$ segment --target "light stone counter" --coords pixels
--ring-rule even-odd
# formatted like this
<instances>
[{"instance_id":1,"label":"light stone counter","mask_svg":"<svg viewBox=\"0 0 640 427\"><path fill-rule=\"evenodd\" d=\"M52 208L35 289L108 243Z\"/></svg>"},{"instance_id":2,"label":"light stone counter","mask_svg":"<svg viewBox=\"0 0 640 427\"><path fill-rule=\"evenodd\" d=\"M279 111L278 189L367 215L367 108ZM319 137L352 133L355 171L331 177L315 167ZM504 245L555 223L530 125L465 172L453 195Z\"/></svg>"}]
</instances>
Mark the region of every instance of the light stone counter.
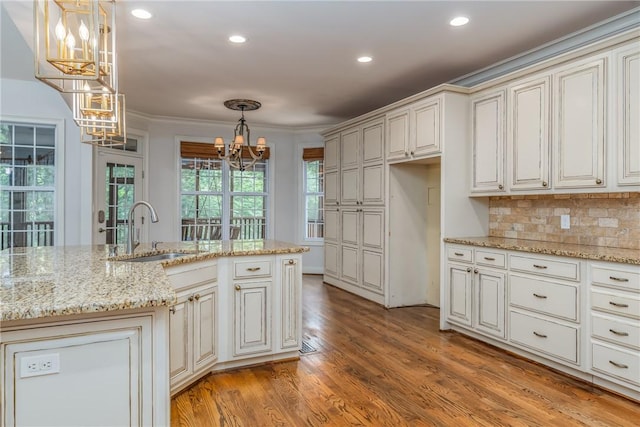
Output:
<instances>
[{"instance_id":1,"label":"light stone counter","mask_svg":"<svg viewBox=\"0 0 640 427\"><path fill-rule=\"evenodd\" d=\"M462 237L458 238L443 238L444 242L449 243L486 247L535 253L604 261L640 265L640 250L571 244L541 241L495 237Z\"/></svg>"},{"instance_id":2,"label":"light stone counter","mask_svg":"<svg viewBox=\"0 0 640 427\"><path fill-rule=\"evenodd\" d=\"M0 251L0 321L31 319L72 314L104 312L108 311L170 305L176 302L176 295L164 272L163 267L220 257L235 256L297 253L306 252L308 248L284 242L269 240L160 243L158 251L151 251L150 245L139 245L133 257L137 257L151 254L180 251L194 254L170 260L132 263L125 261L132 256L122 255L109 259L107 246L81 246L17 248ZM119 247L119 253L124 252L124 247Z\"/></svg>"}]
</instances>

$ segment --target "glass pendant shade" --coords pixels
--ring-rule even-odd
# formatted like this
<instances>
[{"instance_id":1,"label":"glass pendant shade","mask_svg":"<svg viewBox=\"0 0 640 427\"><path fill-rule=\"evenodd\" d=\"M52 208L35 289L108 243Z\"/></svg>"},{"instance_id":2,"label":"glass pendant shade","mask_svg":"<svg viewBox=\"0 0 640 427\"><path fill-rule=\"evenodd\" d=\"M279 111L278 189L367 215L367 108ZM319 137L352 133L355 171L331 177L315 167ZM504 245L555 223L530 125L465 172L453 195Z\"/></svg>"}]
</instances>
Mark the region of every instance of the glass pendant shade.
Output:
<instances>
[{"instance_id":1,"label":"glass pendant shade","mask_svg":"<svg viewBox=\"0 0 640 427\"><path fill-rule=\"evenodd\" d=\"M117 94L115 95L109 95L109 102L113 103L114 114L110 116L104 115L89 116L79 124L80 128L80 142L105 147L124 145L126 141L125 106L125 98L124 94ZM86 99L87 95L83 94L75 94L74 99L79 97ZM97 104L102 102L102 96L95 96ZM100 113L102 112L102 108L96 108Z\"/></svg>"},{"instance_id":2,"label":"glass pendant shade","mask_svg":"<svg viewBox=\"0 0 640 427\"><path fill-rule=\"evenodd\" d=\"M89 91L100 94L105 90L110 93L117 93L117 70L115 46L116 46L115 0L34 0L35 68L35 77L63 93L86 92L85 82L89 83Z\"/></svg>"}]
</instances>

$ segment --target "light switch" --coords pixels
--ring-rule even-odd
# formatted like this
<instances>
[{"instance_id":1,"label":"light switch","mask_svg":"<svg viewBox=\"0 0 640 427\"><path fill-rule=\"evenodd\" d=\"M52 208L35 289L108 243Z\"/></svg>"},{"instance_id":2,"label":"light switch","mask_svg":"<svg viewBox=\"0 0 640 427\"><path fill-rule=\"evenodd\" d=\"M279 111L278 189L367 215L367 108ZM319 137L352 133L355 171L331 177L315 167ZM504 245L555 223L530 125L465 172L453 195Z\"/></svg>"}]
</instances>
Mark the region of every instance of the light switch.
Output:
<instances>
[{"instance_id":1,"label":"light switch","mask_svg":"<svg viewBox=\"0 0 640 427\"><path fill-rule=\"evenodd\" d=\"M570 215L561 215L561 229L570 229Z\"/></svg>"}]
</instances>

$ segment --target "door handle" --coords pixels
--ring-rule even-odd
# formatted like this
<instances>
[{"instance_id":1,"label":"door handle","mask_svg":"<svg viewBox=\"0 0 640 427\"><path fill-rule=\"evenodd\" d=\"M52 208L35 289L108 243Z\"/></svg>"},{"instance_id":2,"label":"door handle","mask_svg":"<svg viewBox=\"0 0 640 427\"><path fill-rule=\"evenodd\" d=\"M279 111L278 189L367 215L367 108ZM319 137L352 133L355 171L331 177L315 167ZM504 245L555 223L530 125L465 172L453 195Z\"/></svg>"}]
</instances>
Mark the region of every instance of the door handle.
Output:
<instances>
[{"instance_id":1,"label":"door handle","mask_svg":"<svg viewBox=\"0 0 640 427\"><path fill-rule=\"evenodd\" d=\"M100 227L98 230L99 233L103 233L107 230L104 228Z\"/></svg>"}]
</instances>

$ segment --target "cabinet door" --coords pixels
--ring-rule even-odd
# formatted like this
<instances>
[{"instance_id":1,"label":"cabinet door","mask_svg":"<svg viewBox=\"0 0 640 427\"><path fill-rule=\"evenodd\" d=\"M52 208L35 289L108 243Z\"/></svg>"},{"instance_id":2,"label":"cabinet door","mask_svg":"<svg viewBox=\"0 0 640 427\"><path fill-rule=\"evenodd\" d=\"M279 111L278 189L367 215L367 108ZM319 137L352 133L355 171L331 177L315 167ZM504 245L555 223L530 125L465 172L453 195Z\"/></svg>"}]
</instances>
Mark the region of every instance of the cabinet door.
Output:
<instances>
[{"instance_id":1,"label":"cabinet door","mask_svg":"<svg viewBox=\"0 0 640 427\"><path fill-rule=\"evenodd\" d=\"M617 53L616 60L618 71L616 76L617 82L617 97L616 101L617 109L617 132L618 156L617 160L618 180L618 185L640 185L640 62L640 49L637 43Z\"/></svg>"},{"instance_id":2,"label":"cabinet door","mask_svg":"<svg viewBox=\"0 0 640 427\"><path fill-rule=\"evenodd\" d=\"M472 115L473 119L472 132L473 158L473 174L472 191L479 192L504 192L504 148L505 120L504 116L505 92L501 90L478 97L472 100Z\"/></svg>"},{"instance_id":3,"label":"cabinet door","mask_svg":"<svg viewBox=\"0 0 640 427\"><path fill-rule=\"evenodd\" d=\"M271 281L262 282L235 282L234 317L234 355L245 355L271 351Z\"/></svg>"},{"instance_id":4,"label":"cabinet door","mask_svg":"<svg viewBox=\"0 0 640 427\"><path fill-rule=\"evenodd\" d=\"M339 183L339 178L338 171L332 171L328 172L325 172L324 178L325 190L325 205L335 205L339 203L338 197Z\"/></svg>"},{"instance_id":5,"label":"cabinet door","mask_svg":"<svg viewBox=\"0 0 640 427\"><path fill-rule=\"evenodd\" d=\"M472 323L472 269L469 267L451 264L449 264L447 281L449 290L448 294L449 300L447 310L447 319L453 322L459 323L470 327Z\"/></svg>"},{"instance_id":6,"label":"cabinet door","mask_svg":"<svg viewBox=\"0 0 640 427\"><path fill-rule=\"evenodd\" d=\"M362 136L363 140L362 149L362 159L363 163L378 162L382 162L384 159L384 123L382 119L365 124L362 128Z\"/></svg>"},{"instance_id":7,"label":"cabinet door","mask_svg":"<svg viewBox=\"0 0 640 427\"><path fill-rule=\"evenodd\" d=\"M211 286L206 286L193 291L193 351L193 360L194 372L209 366L217 359L217 323L216 321L217 287Z\"/></svg>"},{"instance_id":8,"label":"cabinet door","mask_svg":"<svg viewBox=\"0 0 640 427\"><path fill-rule=\"evenodd\" d=\"M324 212L325 216L325 227L324 240L327 242L332 242L336 243L339 238L340 213L338 207L332 206L334 207L326 207Z\"/></svg>"},{"instance_id":9,"label":"cabinet door","mask_svg":"<svg viewBox=\"0 0 640 427\"><path fill-rule=\"evenodd\" d=\"M474 277L476 290L475 329L505 339L505 277L503 273L493 272L489 270L476 269Z\"/></svg>"},{"instance_id":10,"label":"cabinet door","mask_svg":"<svg viewBox=\"0 0 640 427\"><path fill-rule=\"evenodd\" d=\"M386 117L387 143L387 160L402 159L406 158L408 156L409 134L409 109L405 109L399 111L388 113Z\"/></svg>"},{"instance_id":11,"label":"cabinet door","mask_svg":"<svg viewBox=\"0 0 640 427\"><path fill-rule=\"evenodd\" d=\"M604 187L604 134L605 124L604 120L605 102L605 58L560 71L555 74L554 87L554 152L556 160L554 162L554 188Z\"/></svg>"},{"instance_id":12,"label":"cabinet door","mask_svg":"<svg viewBox=\"0 0 640 427\"><path fill-rule=\"evenodd\" d=\"M440 99L436 98L423 105L419 105L413 108L413 117L415 125L415 133L413 136L413 142L410 154L415 157L423 156L440 152Z\"/></svg>"},{"instance_id":13,"label":"cabinet door","mask_svg":"<svg viewBox=\"0 0 640 427\"><path fill-rule=\"evenodd\" d=\"M377 210L365 209L362 213L362 226L363 230L362 237L362 244L363 246L371 249L382 250L384 246L384 210Z\"/></svg>"},{"instance_id":14,"label":"cabinet door","mask_svg":"<svg viewBox=\"0 0 640 427\"><path fill-rule=\"evenodd\" d=\"M361 200L362 204L375 205L379 205L384 203L384 170L385 168L384 164L376 164L363 167L363 177L362 181L363 193Z\"/></svg>"},{"instance_id":15,"label":"cabinet door","mask_svg":"<svg viewBox=\"0 0 640 427\"><path fill-rule=\"evenodd\" d=\"M342 204L355 204L359 202L360 198L360 168L356 167L351 169L341 169L341 174L340 178L341 182L341 190L340 199Z\"/></svg>"},{"instance_id":16,"label":"cabinet door","mask_svg":"<svg viewBox=\"0 0 640 427\"><path fill-rule=\"evenodd\" d=\"M327 275L337 277L339 276L339 250L340 246L336 244L325 242L324 247L324 274Z\"/></svg>"},{"instance_id":17,"label":"cabinet door","mask_svg":"<svg viewBox=\"0 0 640 427\"><path fill-rule=\"evenodd\" d=\"M190 291L178 292L177 299L177 303L171 307L169 322L170 358L170 381L172 386L177 383L190 376L193 369L191 365L192 353L192 341L191 306L187 299L191 295Z\"/></svg>"},{"instance_id":18,"label":"cabinet door","mask_svg":"<svg viewBox=\"0 0 640 427\"><path fill-rule=\"evenodd\" d=\"M343 246L341 248L341 279L355 284L359 284L360 276L360 269L359 250L357 247Z\"/></svg>"},{"instance_id":19,"label":"cabinet door","mask_svg":"<svg viewBox=\"0 0 640 427\"><path fill-rule=\"evenodd\" d=\"M550 136L549 121L550 97L550 77L545 77L510 88L510 117L509 147L511 151L511 176L510 189L515 190L550 189L549 172L550 168L549 151Z\"/></svg>"},{"instance_id":20,"label":"cabinet door","mask_svg":"<svg viewBox=\"0 0 640 427\"><path fill-rule=\"evenodd\" d=\"M342 243L356 246L360 244L360 215L357 209L343 209L341 211L341 222L342 228L341 233L342 239Z\"/></svg>"},{"instance_id":21,"label":"cabinet door","mask_svg":"<svg viewBox=\"0 0 640 427\"><path fill-rule=\"evenodd\" d=\"M360 161L360 150L359 146L360 142L360 135L359 128L341 132L341 153L340 160L342 168L351 168L359 165Z\"/></svg>"},{"instance_id":22,"label":"cabinet door","mask_svg":"<svg viewBox=\"0 0 640 427\"><path fill-rule=\"evenodd\" d=\"M362 264L363 268L362 275L363 279L362 283L364 287L377 293L383 294L383 288L384 276L383 274L384 258L383 254L375 251L363 250L362 253Z\"/></svg>"},{"instance_id":23,"label":"cabinet door","mask_svg":"<svg viewBox=\"0 0 640 427\"><path fill-rule=\"evenodd\" d=\"M281 263L281 299L280 304L281 314L280 349L297 348L301 345L301 307L302 303L301 298L301 279L300 266L299 261L293 258L283 259Z\"/></svg>"},{"instance_id":24,"label":"cabinet door","mask_svg":"<svg viewBox=\"0 0 640 427\"><path fill-rule=\"evenodd\" d=\"M325 171L330 170L334 170L338 168L339 162L339 150L340 140L339 135L329 136L325 141L324 164Z\"/></svg>"}]
</instances>

